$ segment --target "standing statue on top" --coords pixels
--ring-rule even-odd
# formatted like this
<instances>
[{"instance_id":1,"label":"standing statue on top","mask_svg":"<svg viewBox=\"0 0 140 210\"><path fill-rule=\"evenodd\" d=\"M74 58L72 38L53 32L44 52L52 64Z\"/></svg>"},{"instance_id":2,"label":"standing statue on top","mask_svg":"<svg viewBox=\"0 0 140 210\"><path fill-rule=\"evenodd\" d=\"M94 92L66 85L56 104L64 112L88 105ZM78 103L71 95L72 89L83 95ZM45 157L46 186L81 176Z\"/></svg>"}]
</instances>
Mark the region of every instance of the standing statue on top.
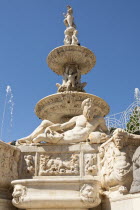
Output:
<instances>
[{"instance_id":1,"label":"standing statue on top","mask_svg":"<svg viewBox=\"0 0 140 210\"><path fill-rule=\"evenodd\" d=\"M68 5L67 8L67 13L65 14L63 14L65 18L64 21L65 27L66 25L66 30L64 32L65 36L64 41L64 45L79 45L79 42L77 37L78 31L76 30L76 26L74 22L73 11L72 7Z\"/></svg>"},{"instance_id":2,"label":"standing statue on top","mask_svg":"<svg viewBox=\"0 0 140 210\"><path fill-rule=\"evenodd\" d=\"M67 8L67 13L65 14L63 14L65 18L64 21L64 25L65 23L66 27L72 27L76 28L76 26L74 22L73 11L72 7L68 5Z\"/></svg>"}]
</instances>

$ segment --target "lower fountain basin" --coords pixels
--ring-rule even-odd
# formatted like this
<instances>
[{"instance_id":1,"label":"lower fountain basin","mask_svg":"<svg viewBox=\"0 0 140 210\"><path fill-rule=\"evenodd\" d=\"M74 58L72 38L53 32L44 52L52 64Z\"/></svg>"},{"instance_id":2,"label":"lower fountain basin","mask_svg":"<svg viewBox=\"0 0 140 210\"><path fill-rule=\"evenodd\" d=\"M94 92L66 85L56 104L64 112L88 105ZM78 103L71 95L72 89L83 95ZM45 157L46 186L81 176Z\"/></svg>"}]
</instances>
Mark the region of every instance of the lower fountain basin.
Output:
<instances>
[{"instance_id":1,"label":"lower fountain basin","mask_svg":"<svg viewBox=\"0 0 140 210\"><path fill-rule=\"evenodd\" d=\"M86 209L95 207L99 205L101 201L99 195L99 184L98 177L90 178L82 179L84 178L72 177L34 177L34 179L18 180L12 181L12 185L14 186L13 198L12 202L15 207L23 209L54 209L70 209L68 208L77 209Z\"/></svg>"}]
</instances>

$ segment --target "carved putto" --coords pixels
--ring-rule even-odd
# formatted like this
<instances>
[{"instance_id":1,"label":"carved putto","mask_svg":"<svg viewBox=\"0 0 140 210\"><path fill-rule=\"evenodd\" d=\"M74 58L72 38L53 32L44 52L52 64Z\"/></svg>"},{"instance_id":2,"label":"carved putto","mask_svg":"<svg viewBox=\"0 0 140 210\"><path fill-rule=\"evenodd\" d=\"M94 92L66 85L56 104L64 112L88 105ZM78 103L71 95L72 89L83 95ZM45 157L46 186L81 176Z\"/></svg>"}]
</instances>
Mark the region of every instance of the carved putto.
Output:
<instances>
[{"instance_id":1,"label":"carved putto","mask_svg":"<svg viewBox=\"0 0 140 210\"><path fill-rule=\"evenodd\" d=\"M88 175L93 175L93 176L97 175L97 155L95 154L86 154L85 157L85 174Z\"/></svg>"},{"instance_id":2,"label":"carved putto","mask_svg":"<svg viewBox=\"0 0 140 210\"><path fill-rule=\"evenodd\" d=\"M85 92L84 91L84 89L83 89L86 85L86 83L81 83L81 76L79 68L77 64L67 64L64 68L63 79L62 84L61 86L58 82L56 85L58 88L58 92L71 91Z\"/></svg>"},{"instance_id":3,"label":"carved putto","mask_svg":"<svg viewBox=\"0 0 140 210\"><path fill-rule=\"evenodd\" d=\"M25 154L24 159L26 163L26 169L27 173L32 174L33 175L35 171L34 160L33 156L31 155L26 155Z\"/></svg>"},{"instance_id":4,"label":"carved putto","mask_svg":"<svg viewBox=\"0 0 140 210\"><path fill-rule=\"evenodd\" d=\"M42 176L46 176L63 175L78 175L79 173L79 155L75 154L72 154L70 158L70 160L62 160L62 157L58 157L56 158L49 156L45 155L41 155L40 158L40 164L39 175Z\"/></svg>"}]
</instances>

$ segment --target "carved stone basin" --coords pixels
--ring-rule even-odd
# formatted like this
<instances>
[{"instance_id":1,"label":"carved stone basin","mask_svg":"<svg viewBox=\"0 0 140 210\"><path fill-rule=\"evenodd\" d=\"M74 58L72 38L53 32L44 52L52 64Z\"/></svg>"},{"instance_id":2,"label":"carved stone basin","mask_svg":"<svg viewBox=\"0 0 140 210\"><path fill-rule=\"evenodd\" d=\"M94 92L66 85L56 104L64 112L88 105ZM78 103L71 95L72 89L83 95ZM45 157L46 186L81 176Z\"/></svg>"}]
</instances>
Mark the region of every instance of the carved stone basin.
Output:
<instances>
[{"instance_id":1,"label":"carved stone basin","mask_svg":"<svg viewBox=\"0 0 140 210\"><path fill-rule=\"evenodd\" d=\"M13 205L21 209L32 210L39 209L67 209L71 208L75 210L92 208L100 204L99 190L100 186L99 175L98 177L97 159L98 145L91 145L87 143L81 143L73 145L65 145L25 146L17 146L21 151L21 156L19 164L19 179L11 182L14 187L13 198Z\"/></svg>"},{"instance_id":2,"label":"carved stone basin","mask_svg":"<svg viewBox=\"0 0 140 210\"><path fill-rule=\"evenodd\" d=\"M68 91L70 92L59 93L48 96L42 99L36 104L35 111L36 115L42 120L47 119L53 122L54 123L62 123L67 121L73 117L76 116L81 115L82 113L81 103L87 98L90 98L94 107L94 111L95 115L101 116L105 116L109 113L110 109L109 105L101 98L87 93L77 92L72 92Z\"/></svg>"},{"instance_id":3,"label":"carved stone basin","mask_svg":"<svg viewBox=\"0 0 140 210\"><path fill-rule=\"evenodd\" d=\"M56 48L52 51L50 53L47 58L47 61L48 65L53 71L59 75L62 75L64 70L64 66L69 63L74 63L78 65L81 74L85 74L89 72L94 66L96 62L96 58L93 52L88 49L88 48L81 46L74 45L68 46L64 45Z\"/></svg>"},{"instance_id":4,"label":"carved stone basin","mask_svg":"<svg viewBox=\"0 0 140 210\"><path fill-rule=\"evenodd\" d=\"M16 180L12 182L13 187L14 185L14 190L13 195L14 197L12 201L13 205L19 208L28 209L52 209L57 207L57 209L68 208L79 209L83 208L86 209L94 207L99 205L100 203L99 192L99 182L97 178L83 179L84 178L72 177L47 177L42 179L41 177L35 177L35 179L20 180Z\"/></svg>"}]
</instances>

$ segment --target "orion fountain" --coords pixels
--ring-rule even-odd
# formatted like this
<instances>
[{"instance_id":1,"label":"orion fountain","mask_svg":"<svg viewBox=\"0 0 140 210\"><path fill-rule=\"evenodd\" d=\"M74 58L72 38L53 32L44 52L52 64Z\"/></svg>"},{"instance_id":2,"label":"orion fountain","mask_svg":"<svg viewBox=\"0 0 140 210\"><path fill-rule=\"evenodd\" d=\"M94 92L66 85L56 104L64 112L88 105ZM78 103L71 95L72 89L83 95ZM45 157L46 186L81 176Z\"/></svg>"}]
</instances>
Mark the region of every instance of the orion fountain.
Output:
<instances>
[{"instance_id":1,"label":"orion fountain","mask_svg":"<svg viewBox=\"0 0 140 210\"><path fill-rule=\"evenodd\" d=\"M56 48L51 51L47 58L48 66L57 74L63 76L62 84L57 83L58 92L42 99L36 104L35 111L36 115L42 120L41 124L28 136L18 140L16 145L20 154L18 175L18 179L11 182L14 188L12 204L19 209L33 210L54 209L72 209L76 210L81 209L87 209L99 206L104 196L111 198L115 195L120 196L127 194L130 188L132 181L132 157L128 158L140 144L140 140L139 136L130 134L121 129L116 129L114 133L110 134L106 125L104 118L109 112L110 109L108 105L103 99L91 94L85 92L84 88L87 83L81 81L81 76L89 72L95 66L96 60L94 53L87 48L80 45L77 35L78 33L74 20L72 7L67 6L67 12L64 16L64 22L66 29L64 32L64 45ZM127 146L131 147L132 141L134 147L130 154L127 150Z\"/></svg>"}]
</instances>

